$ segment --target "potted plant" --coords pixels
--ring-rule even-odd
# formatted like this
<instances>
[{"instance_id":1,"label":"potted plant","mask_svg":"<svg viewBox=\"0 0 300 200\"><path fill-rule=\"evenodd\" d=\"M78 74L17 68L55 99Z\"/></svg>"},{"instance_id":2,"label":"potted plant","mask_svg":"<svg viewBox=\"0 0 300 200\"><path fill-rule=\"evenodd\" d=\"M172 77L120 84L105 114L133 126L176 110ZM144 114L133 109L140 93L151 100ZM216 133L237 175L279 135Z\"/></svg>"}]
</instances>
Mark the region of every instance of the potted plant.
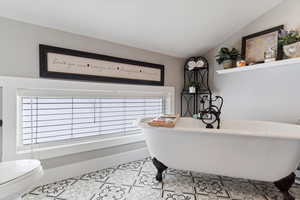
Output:
<instances>
[{"instance_id":1,"label":"potted plant","mask_svg":"<svg viewBox=\"0 0 300 200\"><path fill-rule=\"evenodd\" d=\"M239 52L236 48L232 48L230 51L229 48L224 47L220 49L217 56L216 55L216 60L218 63L219 64L223 64L224 69L226 69L234 67L237 59L240 57L240 53Z\"/></svg>"},{"instance_id":2,"label":"potted plant","mask_svg":"<svg viewBox=\"0 0 300 200\"><path fill-rule=\"evenodd\" d=\"M279 43L283 48L284 54L289 58L293 58L300 57L300 35L298 31L292 30L290 31L282 30L279 36Z\"/></svg>"},{"instance_id":3,"label":"potted plant","mask_svg":"<svg viewBox=\"0 0 300 200\"><path fill-rule=\"evenodd\" d=\"M196 91L198 87L199 84L198 83L193 81L194 82L190 82L189 87L189 93L196 93Z\"/></svg>"}]
</instances>

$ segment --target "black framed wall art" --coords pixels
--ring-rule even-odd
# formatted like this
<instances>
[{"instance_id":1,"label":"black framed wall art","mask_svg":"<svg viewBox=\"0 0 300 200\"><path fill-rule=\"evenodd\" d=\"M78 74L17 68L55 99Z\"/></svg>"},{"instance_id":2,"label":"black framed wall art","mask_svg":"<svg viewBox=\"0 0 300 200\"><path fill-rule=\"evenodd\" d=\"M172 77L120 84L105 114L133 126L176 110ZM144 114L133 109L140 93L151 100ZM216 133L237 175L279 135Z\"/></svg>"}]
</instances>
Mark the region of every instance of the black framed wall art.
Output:
<instances>
[{"instance_id":1,"label":"black framed wall art","mask_svg":"<svg viewBox=\"0 0 300 200\"><path fill-rule=\"evenodd\" d=\"M275 50L277 54L277 60L281 60L283 56L283 52L282 49L279 44L278 40L280 32L280 31L284 29L284 25L281 25L276 27L246 36L242 38L242 57L248 64L253 63L253 64L257 63L261 63L264 62L264 53L270 49L270 48Z\"/></svg>"},{"instance_id":2,"label":"black framed wall art","mask_svg":"<svg viewBox=\"0 0 300 200\"><path fill-rule=\"evenodd\" d=\"M150 63L103 55L92 53L56 47L41 44L39 45L40 61L40 77L51 78L71 79L80 80L95 81L108 82L130 84L157 85L164 86L164 65Z\"/></svg>"}]
</instances>

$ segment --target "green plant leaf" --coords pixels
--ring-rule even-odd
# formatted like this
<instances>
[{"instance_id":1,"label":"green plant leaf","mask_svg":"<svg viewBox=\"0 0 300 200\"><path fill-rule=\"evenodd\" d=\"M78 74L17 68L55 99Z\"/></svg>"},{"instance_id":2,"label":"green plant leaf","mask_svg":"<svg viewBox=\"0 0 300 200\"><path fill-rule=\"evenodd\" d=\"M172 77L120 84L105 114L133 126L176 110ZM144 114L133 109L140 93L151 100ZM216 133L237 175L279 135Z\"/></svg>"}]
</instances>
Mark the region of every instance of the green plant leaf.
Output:
<instances>
[{"instance_id":1,"label":"green plant leaf","mask_svg":"<svg viewBox=\"0 0 300 200\"><path fill-rule=\"evenodd\" d=\"M216 62L217 60L218 64L222 64L224 61L229 60L237 60L237 59L240 55L239 51L235 48L232 48L230 51L229 48L225 47L224 47L220 49L217 56L216 57Z\"/></svg>"}]
</instances>

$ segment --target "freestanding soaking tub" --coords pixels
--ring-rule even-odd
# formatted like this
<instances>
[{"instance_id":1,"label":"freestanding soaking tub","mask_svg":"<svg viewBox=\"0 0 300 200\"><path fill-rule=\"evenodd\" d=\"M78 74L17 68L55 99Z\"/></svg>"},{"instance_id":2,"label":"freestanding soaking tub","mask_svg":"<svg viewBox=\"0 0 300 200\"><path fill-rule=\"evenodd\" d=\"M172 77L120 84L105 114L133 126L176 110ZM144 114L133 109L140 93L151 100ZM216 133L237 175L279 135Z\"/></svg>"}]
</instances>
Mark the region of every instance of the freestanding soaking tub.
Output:
<instances>
[{"instance_id":1,"label":"freestanding soaking tub","mask_svg":"<svg viewBox=\"0 0 300 200\"><path fill-rule=\"evenodd\" d=\"M234 121L221 121L221 129L206 129L204 124L199 120L191 118L181 118L174 128L152 127L148 125L142 120L139 124L143 129L150 154L158 171L156 178L158 181L162 181L162 172L168 167L179 169L233 177L264 181L273 182L284 195L285 199L294 199L288 192L295 180L295 172L300 160L300 126L288 124L271 122L257 121L244 121L240 120Z\"/></svg>"}]
</instances>

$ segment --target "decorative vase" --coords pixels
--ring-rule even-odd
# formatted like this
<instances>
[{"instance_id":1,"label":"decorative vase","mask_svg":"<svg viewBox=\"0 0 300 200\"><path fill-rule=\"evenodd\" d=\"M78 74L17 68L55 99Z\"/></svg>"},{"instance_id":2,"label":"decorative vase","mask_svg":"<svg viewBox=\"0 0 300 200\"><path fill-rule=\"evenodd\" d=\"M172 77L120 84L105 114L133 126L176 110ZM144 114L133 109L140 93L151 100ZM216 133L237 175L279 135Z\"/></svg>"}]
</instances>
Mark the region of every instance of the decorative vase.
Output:
<instances>
[{"instance_id":1,"label":"decorative vase","mask_svg":"<svg viewBox=\"0 0 300 200\"><path fill-rule=\"evenodd\" d=\"M190 86L192 87L189 87L189 93L196 93L196 88L194 86Z\"/></svg>"},{"instance_id":2,"label":"decorative vase","mask_svg":"<svg viewBox=\"0 0 300 200\"><path fill-rule=\"evenodd\" d=\"M274 48L271 48L267 49L264 53L264 62L267 63L276 61L277 52Z\"/></svg>"},{"instance_id":3,"label":"decorative vase","mask_svg":"<svg viewBox=\"0 0 300 200\"><path fill-rule=\"evenodd\" d=\"M231 60L225 60L223 63L223 67L224 69L228 69L233 67L233 61Z\"/></svg>"},{"instance_id":4,"label":"decorative vase","mask_svg":"<svg viewBox=\"0 0 300 200\"><path fill-rule=\"evenodd\" d=\"M283 48L285 55L289 58L293 58L300 57L300 42L298 42L288 45L283 46Z\"/></svg>"}]
</instances>

